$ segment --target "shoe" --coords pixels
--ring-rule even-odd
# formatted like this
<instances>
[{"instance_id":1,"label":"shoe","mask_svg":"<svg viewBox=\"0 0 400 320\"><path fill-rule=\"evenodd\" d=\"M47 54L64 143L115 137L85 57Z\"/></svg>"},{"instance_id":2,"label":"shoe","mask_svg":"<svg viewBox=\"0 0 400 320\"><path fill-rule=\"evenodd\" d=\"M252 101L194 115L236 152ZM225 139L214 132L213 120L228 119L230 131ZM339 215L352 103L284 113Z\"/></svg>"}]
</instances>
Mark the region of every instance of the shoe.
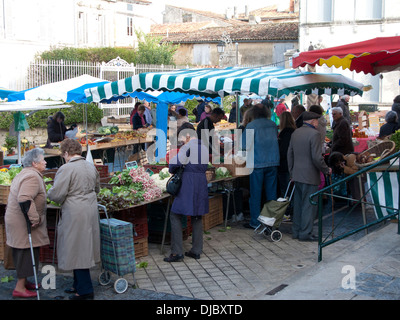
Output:
<instances>
[{"instance_id":1,"label":"shoe","mask_svg":"<svg viewBox=\"0 0 400 320\"><path fill-rule=\"evenodd\" d=\"M185 252L185 256L192 257L190 258L196 259L200 259L200 254L196 254L190 251L189 252Z\"/></svg>"},{"instance_id":2,"label":"shoe","mask_svg":"<svg viewBox=\"0 0 400 320\"><path fill-rule=\"evenodd\" d=\"M292 222L292 217L290 216L284 215L282 222L283 222L287 223Z\"/></svg>"},{"instance_id":3,"label":"shoe","mask_svg":"<svg viewBox=\"0 0 400 320\"><path fill-rule=\"evenodd\" d=\"M170 256L163 259L166 262L179 262L183 260L184 258L184 256L182 255L175 255L171 254Z\"/></svg>"},{"instance_id":4,"label":"shoe","mask_svg":"<svg viewBox=\"0 0 400 320\"><path fill-rule=\"evenodd\" d=\"M299 238L299 241L303 241L307 242L318 241L318 236L312 235L308 236L310 237L304 238Z\"/></svg>"},{"instance_id":5,"label":"shoe","mask_svg":"<svg viewBox=\"0 0 400 320\"><path fill-rule=\"evenodd\" d=\"M35 284L30 282L26 281L25 286L26 289L31 290L36 290L36 288ZM41 284L39 282L38 285L38 289L41 288Z\"/></svg>"},{"instance_id":6,"label":"shoe","mask_svg":"<svg viewBox=\"0 0 400 320\"><path fill-rule=\"evenodd\" d=\"M12 296L14 297L21 298L30 298L37 297L37 293L33 291L30 291L26 289L24 292L20 292L20 291L13 290Z\"/></svg>"},{"instance_id":7,"label":"shoe","mask_svg":"<svg viewBox=\"0 0 400 320\"><path fill-rule=\"evenodd\" d=\"M88 293L90 294L80 295L72 295L68 298L71 300L93 300L94 298L94 293Z\"/></svg>"},{"instance_id":8,"label":"shoe","mask_svg":"<svg viewBox=\"0 0 400 320\"><path fill-rule=\"evenodd\" d=\"M68 294L72 294L77 293L76 289L72 288L68 289L65 289L64 292Z\"/></svg>"},{"instance_id":9,"label":"shoe","mask_svg":"<svg viewBox=\"0 0 400 320\"><path fill-rule=\"evenodd\" d=\"M248 223L247 223L243 224L243 226L244 228L253 229L253 230L256 229L256 228L252 226Z\"/></svg>"}]
</instances>

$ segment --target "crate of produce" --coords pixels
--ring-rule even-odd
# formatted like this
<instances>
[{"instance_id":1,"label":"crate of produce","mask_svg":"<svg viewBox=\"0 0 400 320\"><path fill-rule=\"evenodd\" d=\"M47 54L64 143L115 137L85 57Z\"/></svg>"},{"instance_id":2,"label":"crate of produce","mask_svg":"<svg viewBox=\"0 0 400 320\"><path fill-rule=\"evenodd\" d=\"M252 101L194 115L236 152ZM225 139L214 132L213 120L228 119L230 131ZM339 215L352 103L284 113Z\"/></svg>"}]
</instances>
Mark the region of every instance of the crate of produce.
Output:
<instances>
[{"instance_id":1,"label":"crate of produce","mask_svg":"<svg viewBox=\"0 0 400 320\"><path fill-rule=\"evenodd\" d=\"M8 185L0 185L0 204L7 204L8 202L8 198L10 191L10 186Z\"/></svg>"},{"instance_id":2,"label":"crate of produce","mask_svg":"<svg viewBox=\"0 0 400 320\"><path fill-rule=\"evenodd\" d=\"M53 155L57 155L57 156L61 155L61 152L59 148L45 148L43 149L45 153L46 154Z\"/></svg>"},{"instance_id":3,"label":"crate of produce","mask_svg":"<svg viewBox=\"0 0 400 320\"><path fill-rule=\"evenodd\" d=\"M54 179L58 169L48 169L44 171L43 174L44 177L51 178L53 181Z\"/></svg>"},{"instance_id":4,"label":"crate of produce","mask_svg":"<svg viewBox=\"0 0 400 320\"><path fill-rule=\"evenodd\" d=\"M134 240L135 259L136 259L147 256L148 254L148 238L142 238L140 239Z\"/></svg>"},{"instance_id":5,"label":"crate of produce","mask_svg":"<svg viewBox=\"0 0 400 320\"><path fill-rule=\"evenodd\" d=\"M110 219L100 219L100 226L101 252L101 259L104 269L112 272L121 276L126 274L135 272L135 252L133 236L133 227L131 223L112 218Z\"/></svg>"},{"instance_id":6,"label":"crate of produce","mask_svg":"<svg viewBox=\"0 0 400 320\"><path fill-rule=\"evenodd\" d=\"M223 199L222 194L215 194L209 197L209 213L203 216L202 220L203 224L203 230L206 231L214 227L223 223Z\"/></svg>"},{"instance_id":7,"label":"crate of produce","mask_svg":"<svg viewBox=\"0 0 400 320\"><path fill-rule=\"evenodd\" d=\"M108 167L108 165L95 165L95 166L99 173L100 177L101 178L105 178L109 176Z\"/></svg>"}]
</instances>

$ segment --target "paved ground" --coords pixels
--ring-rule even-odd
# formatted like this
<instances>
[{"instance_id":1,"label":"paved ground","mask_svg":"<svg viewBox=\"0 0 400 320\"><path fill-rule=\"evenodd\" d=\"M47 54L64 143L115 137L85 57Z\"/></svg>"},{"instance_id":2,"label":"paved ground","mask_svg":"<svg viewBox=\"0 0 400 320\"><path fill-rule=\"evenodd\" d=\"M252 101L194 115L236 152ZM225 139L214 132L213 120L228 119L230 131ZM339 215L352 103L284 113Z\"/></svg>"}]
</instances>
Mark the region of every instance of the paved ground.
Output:
<instances>
[{"instance_id":1,"label":"paved ground","mask_svg":"<svg viewBox=\"0 0 400 320\"><path fill-rule=\"evenodd\" d=\"M318 263L317 242L300 242L291 238L291 223L282 223L280 229L283 234L282 240L277 242L243 227L241 223L231 223L227 231L221 226L215 227L204 235L204 252L198 261L187 257L181 262L169 264L163 261L164 256L168 255L169 245L165 246L164 254L160 254L160 245L149 243L149 256L137 259L136 263L147 262L147 268L137 268L133 278L132 274L124 275L130 285L125 293L119 294L114 291L113 284L117 277L113 274L111 285L101 287L96 280L101 270L95 267L92 271L96 300L264 300L287 299L400 299L400 237L397 233L397 223L387 223L373 228L368 235L362 232L335 243L323 249L323 261ZM40 290L41 300L68 299L68 295L62 291L72 284L71 274L56 274L56 289ZM349 216L343 211L335 214L334 219L336 225L342 219L344 223L334 231L336 236L362 224L361 211L354 212ZM15 270L5 270L0 264L0 300L10 300L15 280L6 282L6 276L15 277ZM328 235L332 226L332 219L327 205L327 212L324 217L324 234ZM367 222L375 218L372 209L368 209ZM190 237L184 244L186 249L190 249ZM39 280L43 278L44 274L40 274ZM347 279L347 284L341 285ZM356 287L350 286L356 282Z\"/></svg>"}]
</instances>

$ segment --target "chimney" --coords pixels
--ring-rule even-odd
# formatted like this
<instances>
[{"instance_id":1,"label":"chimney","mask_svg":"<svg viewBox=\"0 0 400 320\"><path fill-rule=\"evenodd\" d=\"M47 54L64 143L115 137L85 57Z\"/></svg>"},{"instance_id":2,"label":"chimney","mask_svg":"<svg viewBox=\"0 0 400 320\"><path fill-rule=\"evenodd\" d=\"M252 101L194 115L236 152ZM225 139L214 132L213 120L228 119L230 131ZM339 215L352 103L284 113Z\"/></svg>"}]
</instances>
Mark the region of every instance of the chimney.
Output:
<instances>
[{"instance_id":1,"label":"chimney","mask_svg":"<svg viewBox=\"0 0 400 320\"><path fill-rule=\"evenodd\" d=\"M238 18L238 13L237 6L234 6L234 18Z\"/></svg>"},{"instance_id":2,"label":"chimney","mask_svg":"<svg viewBox=\"0 0 400 320\"><path fill-rule=\"evenodd\" d=\"M249 9L248 5L245 5L245 17L247 18L249 15Z\"/></svg>"},{"instance_id":3,"label":"chimney","mask_svg":"<svg viewBox=\"0 0 400 320\"><path fill-rule=\"evenodd\" d=\"M293 13L294 11L294 7L295 3L294 5L295 0L290 0L290 3L289 12Z\"/></svg>"}]
</instances>

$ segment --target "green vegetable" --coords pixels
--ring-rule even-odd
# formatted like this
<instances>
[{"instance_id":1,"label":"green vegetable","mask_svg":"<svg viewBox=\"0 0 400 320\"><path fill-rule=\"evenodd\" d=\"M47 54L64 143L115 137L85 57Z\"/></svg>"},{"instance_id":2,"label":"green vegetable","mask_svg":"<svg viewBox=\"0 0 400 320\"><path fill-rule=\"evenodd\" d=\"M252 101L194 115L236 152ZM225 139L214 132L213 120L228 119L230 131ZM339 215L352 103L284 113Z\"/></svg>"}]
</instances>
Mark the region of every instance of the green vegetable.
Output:
<instances>
[{"instance_id":1,"label":"green vegetable","mask_svg":"<svg viewBox=\"0 0 400 320\"><path fill-rule=\"evenodd\" d=\"M216 174L216 179L220 179L228 177L231 177L231 175L229 171L226 167L218 167L215 172Z\"/></svg>"},{"instance_id":2,"label":"green vegetable","mask_svg":"<svg viewBox=\"0 0 400 320\"><path fill-rule=\"evenodd\" d=\"M392 134L389 140L394 142L395 144L395 152L398 152L400 149L400 130L396 130L398 131L394 131L396 132Z\"/></svg>"}]
</instances>

